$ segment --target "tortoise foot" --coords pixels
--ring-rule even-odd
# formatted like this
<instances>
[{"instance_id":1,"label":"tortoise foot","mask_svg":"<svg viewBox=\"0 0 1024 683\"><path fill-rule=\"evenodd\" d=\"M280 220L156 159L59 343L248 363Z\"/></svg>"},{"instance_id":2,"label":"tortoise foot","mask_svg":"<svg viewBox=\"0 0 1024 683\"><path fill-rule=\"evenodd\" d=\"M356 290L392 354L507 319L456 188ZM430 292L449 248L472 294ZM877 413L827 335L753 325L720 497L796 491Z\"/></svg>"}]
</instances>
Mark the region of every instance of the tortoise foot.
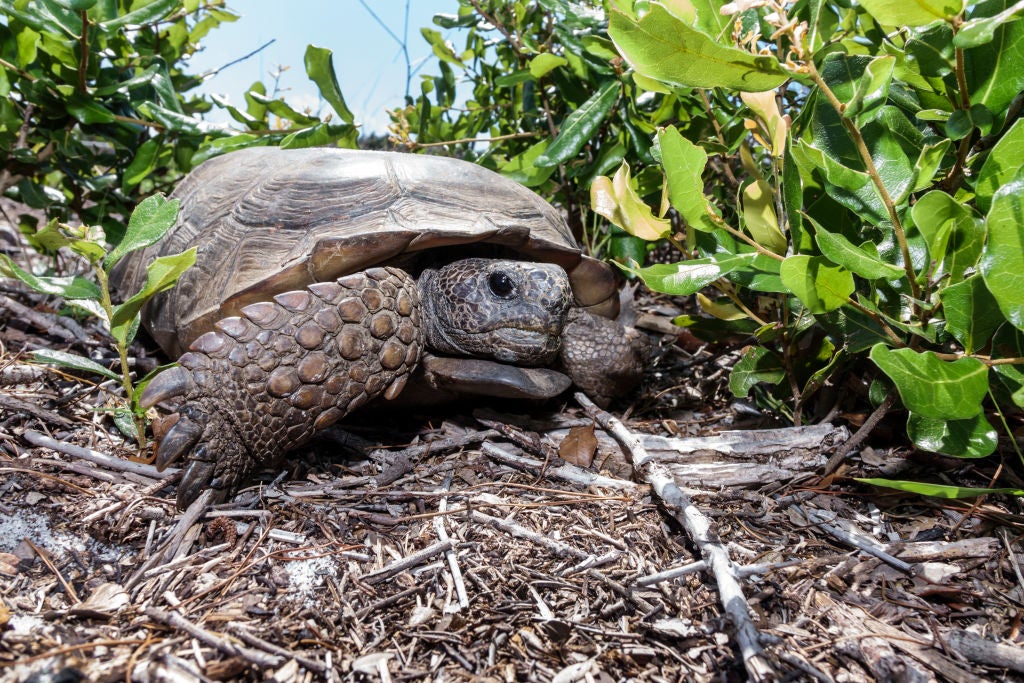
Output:
<instances>
[{"instance_id":1,"label":"tortoise foot","mask_svg":"<svg viewBox=\"0 0 1024 683\"><path fill-rule=\"evenodd\" d=\"M639 385L645 368L651 358L653 347L648 337L635 329L626 327L616 321L594 315L583 310L573 309L570 313L563 335L560 359L562 364L573 383L598 405L605 407L615 398L626 395Z\"/></svg>"},{"instance_id":2,"label":"tortoise foot","mask_svg":"<svg viewBox=\"0 0 1024 683\"><path fill-rule=\"evenodd\" d=\"M177 504L183 509L209 487L220 501L236 491L254 471L310 440L314 434L377 396L396 397L417 364L423 342L418 294L414 280L398 269L375 268L330 282L320 283L242 308L241 315L220 319L214 330L197 338L179 361L179 366L157 376L144 391L139 403L147 408L163 401L180 401L174 423L158 441L156 463L160 470L178 461L185 461L185 473L178 491Z\"/></svg>"}]
</instances>

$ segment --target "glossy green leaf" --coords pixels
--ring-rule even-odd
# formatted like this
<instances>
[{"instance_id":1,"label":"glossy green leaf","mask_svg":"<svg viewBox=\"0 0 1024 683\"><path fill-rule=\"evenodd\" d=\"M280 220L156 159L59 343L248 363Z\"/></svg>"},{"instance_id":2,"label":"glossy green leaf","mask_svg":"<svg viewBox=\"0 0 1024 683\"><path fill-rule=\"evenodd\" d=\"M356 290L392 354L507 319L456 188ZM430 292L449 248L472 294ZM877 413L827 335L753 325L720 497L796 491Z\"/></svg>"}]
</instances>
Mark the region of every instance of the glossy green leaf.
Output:
<instances>
[{"instance_id":1,"label":"glossy green leaf","mask_svg":"<svg viewBox=\"0 0 1024 683\"><path fill-rule=\"evenodd\" d=\"M960 458L978 458L987 456L994 452L997 445L997 434L982 413L963 419L929 418L911 412L908 416L907 427L908 435L916 446L924 450Z\"/></svg>"},{"instance_id":2,"label":"glossy green leaf","mask_svg":"<svg viewBox=\"0 0 1024 683\"><path fill-rule=\"evenodd\" d=\"M422 27L420 31L425 40L430 44L434 55L443 62L445 62L461 68L465 66L444 38L441 33L430 28Z\"/></svg>"},{"instance_id":3,"label":"glossy green leaf","mask_svg":"<svg viewBox=\"0 0 1024 683\"><path fill-rule=\"evenodd\" d=\"M964 51L964 67L971 104L983 104L1000 118L1013 99L1024 89L1024 22L1016 21L998 26L991 41ZM1011 0L984 0L969 8L968 19L973 19L995 16L1012 5Z\"/></svg>"},{"instance_id":4,"label":"glossy green leaf","mask_svg":"<svg viewBox=\"0 0 1024 683\"><path fill-rule=\"evenodd\" d=\"M32 351L30 356L37 361L67 368L95 373L110 379L120 381L121 377L104 366L90 359L78 355L56 350L45 349Z\"/></svg>"},{"instance_id":5,"label":"glossy green leaf","mask_svg":"<svg viewBox=\"0 0 1024 683\"><path fill-rule=\"evenodd\" d=\"M973 358L963 358L953 361L944 361L931 352L920 352L907 348L893 350L882 344L877 344L870 350L870 358L894 383L905 406L911 411L922 417L952 420L972 418L981 412L983 400L988 390L988 368L980 361Z\"/></svg>"},{"instance_id":6,"label":"glossy green leaf","mask_svg":"<svg viewBox=\"0 0 1024 683\"><path fill-rule=\"evenodd\" d=\"M549 53L542 53L533 57L529 63L529 71L534 79L540 79L551 71L568 63L567 59L563 57Z\"/></svg>"},{"instance_id":7,"label":"glossy green leaf","mask_svg":"<svg viewBox=\"0 0 1024 683\"><path fill-rule=\"evenodd\" d=\"M757 244L777 254L784 254L788 248L788 240L779 227L778 219L776 214L774 194L766 182L758 179L743 188L740 194L740 204L745 227Z\"/></svg>"},{"instance_id":8,"label":"glossy green leaf","mask_svg":"<svg viewBox=\"0 0 1024 683\"><path fill-rule=\"evenodd\" d=\"M821 314L838 308L847 302L855 287L852 272L835 265L822 257L803 255L794 255L787 258L780 267L781 280L812 314Z\"/></svg>"},{"instance_id":9,"label":"glossy green leaf","mask_svg":"<svg viewBox=\"0 0 1024 683\"><path fill-rule=\"evenodd\" d=\"M37 276L22 269L8 256L0 253L0 275L17 279L31 288L35 291L45 294L64 297L70 299L99 299L101 295L98 286L94 283L78 276Z\"/></svg>"},{"instance_id":10,"label":"glossy green leaf","mask_svg":"<svg viewBox=\"0 0 1024 683\"><path fill-rule=\"evenodd\" d=\"M537 187L546 182L556 170L556 166L538 167L535 162L538 157L545 152L550 144L550 140L546 139L532 145L523 152L507 161L499 170L501 174L518 182L528 187Z\"/></svg>"},{"instance_id":11,"label":"glossy green leaf","mask_svg":"<svg viewBox=\"0 0 1024 683\"><path fill-rule=\"evenodd\" d=\"M854 86L854 91L844 111L844 116L856 119L869 117L877 108L886 102L896 60L891 56L874 57L868 64Z\"/></svg>"},{"instance_id":12,"label":"glossy green leaf","mask_svg":"<svg viewBox=\"0 0 1024 683\"><path fill-rule=\"evenodd\" d=\"M310 127L289 134L280 141L280 148L285 149L294 149L332 145L349 148L355 148L357 143L358 130L354 125L346 123L337 124L325 123L317 123Z\"/></svg>"},{"instance_id":13,"label":"glossy green leaf","mask_svg":"<svg viewBox=\"0 0 1024 683\"><path fill-rule=\"evenodd\" d=\"M1018 2L993 16L974 19L964 22L955 36L953 40L954 47L965 49L975 47L992 41L996 30L1004 24L1019 19L1024 11L1024 0L1018 0Z\"/></svg>"},{"instance_id":14,"label":"glossy green leaf","mask_svg":"<svg viewBox=\"0 0 1024 683\"><path fill-rule=\"evenodd\" d=\"M1024 329L1024 178L1006 184L996 192L986 219L988 242L980 264L980 269L987 287L992 294L1005 318L1019 329Z\"/></svg>"},{"instance_id":15,"label":"glossy green leaf","mask_svg":"<svg viewBox=\"0 0 1024 683\"><path fill-rule=\"evenodd\" d=\"M741 359L734 366L729 379L729 387L734 396L741 398L746 397L754 386L759 383L779 384L784 379L785 375L781 360L774 352L762 346L748 347Z\"/></svg>"},{"instance_id":16,"label":"glossy green leaf","mask_svg":"<svg viewBox=\"0 0 1024 683\"><path fill-rule=\"evenodd\" d=\"M65 105L69 113L77 119L80 123L87 124L102 124L111 123L116 120L113 114L101 104L93 100L83 96L76 95L68 100Z\"/></svg>"},{"instance_id":17,"label":"glossy green leaf","mask_svg":"<svg viewBox=\"0 0 1024 683\"><path fill-rule=\"evenodd\" d=\"M935 176L941 165L944 157L952 144L950 140L944 139L937 143L924 145L915 163L910 188L910 192L918 192L932 186Z\"/></svg>"},{"instance_id":18,"label":"glossy green leaf","mask_svg":"<svg viewBox=\"0 0 1024 683\"><path fill-rule=\"evenodd\" d=\"M694 294L716 280L740 268L751 264L754 254L744 254L742 255L695 259L671 264L655 264L642 268L622 266L625 270L641 278L647 287L655 291L680 296Z\"/></svg>"},{"instance_id":19,"label":"glossy green leaf","mask_svg":"<svg viewBox=\"0 0 1024 683\"><path fill-rule=\"evenodd\" d=\"M326 48L308 45L304 57L304 63L307 75L317 86L322 97L327 101L342 120L350 125L354 122L354 116L348 107L344 99L333 64L332 51Z\"/></svg>"},{"instance_id":20,"label":"glossy green leaf","mask_svg":"<svg viewBox=\"0 0 1024 683\"><path fill-rule=\"evenodd\" d=\"M126 231L121 241L107 257L104 266L108 272L123 256L154 243L166 234L169 229L174 225L180 203L178 199L168 200L163 195L155 194L142 201L131 214Z\"/></svg>"},{"instance_id":21,"label":"glossy green leaf","mask_svg":"<svg viewBox=\"0 0 1024 683\"><path fill-rule=\"evenodd\" d=\"M967 354L973 354L985 346L992 335L1005 320L999 312L996 301L989 292L980 275L974 275L961 282L945 287L940 293L947 330L964 348Z\"/></svg>"},{"instance_id":22,"label":"glossy green leaf","mask_svg":"<svg viewBox=\"0 0 1024 683\"><path fill-rule=\"evenodd\" d=\"M883 261L875 254L870 253L864 249L853 244L841 234L827 232L824 228L809 218L815 226L816 232L815 238L820 250L829 260L866 279L898 279L906 276L904 268Z\"/></svg>"},{"instance_id":23,"label":"glossy green leaf","mask_svg":"<svg viewBox=\"0 0 1024 683\"><path fill-rule=\"evenodd\" d=\"M118 406L113 409L112 417L115 427L126 437L134 441L138 441L139 437L134 415L128 406Z\"/></svg>"},{"instance_id":24,"label":"glossy green leaf","mask_svg":"<svg viewBox=\"0 0 1024 683\"><path fill-rule=\"evenodd\" d=\"M690 26L671 14L660 4L652 2L649 12L638 20L613 9L610 16L609 34L619 51L635 70L650 78L681 87L721 87L753 92L770 90L784 83L790 76L774 57L754 54L720 44L704 33Z\"/></svg>"},{"instance_id":25,"label":"glossy green leaf","mask_svg":"<svg viewBox=\"0 0 1024 683\"><path fill-rule=\"evenodd\" d=\"M916 0L910 3L903 0L861 0L860 4L881 24L888 26L923 26L939 20L951 19L959 14L963 9L963 0Z\"/></svg>"},{"instance_id":26,"label":"glossy green leaf","mask_svg":"<svg viewBox=\"0 0 1024 683\"><path fill-rule=\"evenodd\" d=\"M161 20L177 8L180 0L154 0L144 4L136 2L132 4L133 10L108 21L101 22L101 29L107 31L129 25L140 25L152 23Z\"/></svg>"},{"instance_id":27,"label":"glossy green leaf","mask_svg":"<svg viewBox=\"0 0 1024 683\"><path fill-rule=\"evenodd\" d=\"M1024 119L1018 119L993 147L979 174L975 189L978 209L986 213L991 206L992 198L998 189L1015 178L1021 169L1022 160L1024 160Z\"/></svg>"},{"instance_id":28,"label":"glossy green leaf","mask_svg":"<svg viewBox=\"0 0 1024 683\"><path fill-rule=\"evenodd\" d=\"M114 309L110 324L112 337L124 344L133 332L133 328L137 328L139 312L146 302L155 295L174 286L182 274L195 263L196 246L186 251L175 255L159 257L147 266L147 280L142 289Z\"/></svg>"},{"instance_id":29,"label":"glossy green leaf","mask_svg":"<svg viewBox=\"0 0 1024 683\"><path fill-rule=\"evenodd\" d=\"M197 165L208 159L234 150L252 147L269 145L273 142L271 137L254 134L241 134L233 136L213 139L206 142L196 151L192 158L192 162Z\"/></svg>"},{"instance_id":30,"label":"glossy green leaf","mask_svg":"<svg viewBox=\"0 0 1024 683\"><path fill-rule=\"evenodd\" d=\"M566 118L562 125L558 135L547 150L535 160L535 164L542 167L558 165L576 156L582 147L590 141L594 133L611 112L620 94L621 87L618 81L613 80L606 83L575 111Z\"/></svg>"},{"instance_id":31,"label":"glossy green leaf","mask_svg":"<svg viewBox=\"0 0 1024 683\"><path fill-rule=\"evenodd\" d=\"M800 139L791 149L794 160L809 173L820 170L824 175L829 196L872 224L880 224L888 221L887 211L869 176L865 173L848 167L832 156Z\"/></svg>"},{"instance_id":32,"label":"glossy green leaf","mask_svg":"<svg viewBox=\"0 0 1024 683\"><path fill-rule=\"evenodd\" d=\"M879 478L855 478L861 483L904 491L917 494L952 500L969 498L996 493L1024 496L1024 490L1011 488L976 488L898 480L891 480Z\"/></svg>"},{"instance_id":33,"label":"glossy green leaf","mask_svg":"<svg viewBox=\"0 0 1024 683\"><path fill-rule=\"evenodd\" d=\"M951 25L943 22L912 31L906 45L906 55L909 63L918 70L921 75L931 78L941 78L953 73L955 66L955 58L952 44L953 34Z\"/></svg>"},{"instance_id":34,"label":"glossy green leaf","mask_svg":"<svg viewBox=\"0 0 1024 683\"><path fill-rule=\"evenodd\" d=\"M140 145L131 162L125 170L123 175L122 188L127 190L136 186L149 175L155 167L160 149L160 140L156 138L151 138Z\"/></svg>"},{"instance_id":35,"label":"glossy green leaf","mask_svg":"<svg viewBox=\"0 0 1024 683\"><path fill-rule=\"evenodd\" d=\"M1007 324L1000 327L993 337L991 355L992 359L1015 359L1024 357L1024 334L1019 329ZM1005 363L1001 363L991 366L1000 383L1011 395L1011 400L1019 407L1024 408L1024 365Z\"/></svg>"},{"instance_id":36,"label":"glossy green leaf","mask_svg":"<svg viewBox=\"0 0 1024 683\"><path fill-rule=\"evenodd\" d=\"M967 270L976 266L981 255L985 237L985 224L970 207L956 201L953 197L939 190L934 190L921 197L911 209L911 215L927 246L930 260L936 263L933 279L943 274L948 274L952 282L959 282Z\"/></svg>"},{"instance_id":37,"label":"glossy green leaf","mask_svg":"<svg viewBox=\"0 0 1024 683\"><path fill-rule=\"evenodd\" d=\"M715 225L709 216L709 204L703 193L704 185L702 175L707 162L707 154L703 149L681 136L675 127L670 126L658 132L657 139L663 167L665 172L671 204L679 212L690 227L700 231L709 232L715 229Z\"/></svg>"}]
</instances>

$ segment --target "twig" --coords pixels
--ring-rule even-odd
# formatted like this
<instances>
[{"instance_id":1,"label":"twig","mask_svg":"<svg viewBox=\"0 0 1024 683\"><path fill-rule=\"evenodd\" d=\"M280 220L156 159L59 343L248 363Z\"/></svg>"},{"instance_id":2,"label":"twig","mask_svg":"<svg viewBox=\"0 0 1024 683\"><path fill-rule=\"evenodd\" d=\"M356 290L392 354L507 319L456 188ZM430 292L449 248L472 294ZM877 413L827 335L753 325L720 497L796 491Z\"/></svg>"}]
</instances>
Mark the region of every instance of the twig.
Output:
<instances>
[{"instance_id":1,"label":"twig","mask_svg":"<svg viewBox=\"0 0 1024 683\"><path fill-rule=\"evenodd\" d=\"M854 435L838 448L825 464L823 471L823 476L827 476L836 471L846 458L872 431L893 406L896 399L896 390L892 389L881 403L864 422Z\"/></svg>"},{"instance_id":2,"label":"twig","mask_svg":"<svg viewBox=\"0 0 1024 683\"><path fill-rule=\"evenodd\" d=\"M56 566L46 550L36 544L27 537L23 539L29 546L39 557L61 584L69 598L76 604L81 602L79 597L72 584L65 579Z\"/></svg>"},{"instance_id":3,"label":"twig","mask_svg":"<svg viewBox=\"0 0 1024 683\"><path fill-rule=\"evenodd\" d=\"M453 543L449 540L433 544L419 551L379 569L364 575L361 580L365 583L372 584L379 583L404 570L414 567L435 556L453 548Z\"/></svg>"},{"instance_id":4,"label":"twig","mask_svg":"<svg viewBox=\"0 0 1024 683\"><path fill-rule=\"evenodd\" d=\"M323 663L282 647L266 641L253 634L241 625L232 623L228 628L229 632L247 644L274 655L278 655L286 658L293 659L308 670L324 676L328 671L328 667Z\"/></svg>"},{"instance_id":5,"label":"twig","mask_svg":"<svg viewBox=\"0 0 1024 683\"><path fill-rule=\"evenodd\" d=\"M1008 668L1020 673L1024 673L1024 651L1018 646L1012 646L1000 643L991 642L983 637L968 631L960 629L954 629L948 634L947 639L951 648L971 661L998 668Z\"/></svg>"},{"instance_id":6,"label":"twig","mask_svg":"<svg viewBox=\"0 0 1024 683\"><path fill-rule=\"evenodd\" d=\"M169 539L133 574L125 584L125 588L129 590L143 578L147 572L159 563L169 552L171 555L178 554L183 540L191 527L196 523L205 511L213 496L212 490L207 489L189 506L175 526Z\"/></svg>"},{"instance_id":7,"label":"twig","mask_svg":"<svg viewBox=\"0 0 1024 683\"><path fill-rule=\"evenodd\" d=\"M261 668L272 668L280 666L283 662L281 657L233 644L218 634L208 631L194 624L175 611L166 611L153 607L147 607L144 612L150 618L169 627L183 631L205 644L231 657L240 657L252 663Z\"/></svg>"},{"instance_id":8,"label":"twig","mask_svg":"<svg viewBox=\"0 0 1024 683\"><path fill-rule=\"evenodd\" d=\"M619 479L596 474L567 463L561 465L549 466L544 473L582 486L592 486L640 492L640 487L635 483L625 479ZM520 470L536 473L540 472L544 466L544 462L524 456L513 454L491 443L484 443L480 449L492 459Z\"/></svg>"},{"instance_id":9,"label":"twig","mask_svg":"<svg viewBox=\"0 0 1024 683\"><path fill-rule=\"evenodd\" d=\"M491 516L473 509L469 514L473 520L482 522L516 537L527 540L545 548L560 557L572 557L581 560L590 558L591 554L573 547L510 521Z\"/></svg>"},{"instance_id":10,"label":"twig","mask_svg":"<svg viewBox=\"0 0 1024 683\"><path fill-rule=\"evenodd\" d=\"M796 511L803 516L811 523L825 531L845 544L853 546L878 558L897 569L911 575L916 573L914 566L884 551L881 546L868 540L859 538L843 529L830 523L826 516L821 512L812 508L805 509L798 505L793 505L791 509Z\"/></svg>"},{"instance_id":11,"label":"twig","mask_svg":"<svg viewBox=\"0 0 1024 683\"><path fill-rule=\"evenodd\" d=\"M176 468L168 468L161 472L152 465L120 458L57 440L34 431L28 429L22 435L25 440L35 446L48 448L70 456L86 460L112 470L137 474L153 479L162 480L175 475L180 471Z\"/></svg>"},{"instance_id":12,"label":"twig","mask_svg":"<svg viewBox=\"0 0 1024 683\"><path fill-rule=\"evenodd\" d=\"M394 604L410 596L424 592L428 587L423 584L418 584L407 589L376 602L361 609L356 612L356 619L362 619L371 614L377 613L381 610Z\"/></svg>"},{"instance_id":13,"label":"twig","mask_svg":"<svg viewBox=\"0 0 1024 683\"><path fill-rule=\"evenodd\" d=\"M651 485L665 507L684 528L700 550L718 585L720 602L733 621L736 640L747 672L753 682L768 681L776 678L774 669L760 645L760 633L751 618L749 606L737 579L728 553L711 527L710 521L677 485L666 467L649 456L638 438L634 435L617 419L600 409L581 392L577 392L574 397L596 421L617 440L632 463L635 472Z\"/></svg>"},{"instance_id":14,"label":"twig","mask_svg":"<svg viewBox=\"0 0 1024 683\"><path fill-rule=\"evenodd\" d=\"M30 402L19 399L13 396L0 394L0 408L11 412L11 414L26 413L33 416L43 422L64 427L70 427L74 425L74 422L55 412L38 406Z\"/></svg>"},{"instance_id":15,"label":"twig","mask_svg":"<svg viewBox=\"0 0 1024 683\"><path fill-rule=\"evenodd\" d=\"M634 582L639 586L647 586L689 574L707 570L708 566L706 562L702 560L640 577ZM737 577L743 578L769 572L776 569L799 565L804 561L795 559L781 562L734 566L733 570Z\"/></svg>"},{"instance_id":16,"label":"twig","mask_svg":"<svg viewBox=\"0 0 1024 683\"><path fill-rule=\"evenodd\" d=\"M456 591L460 608L466 610L469 606L468 595L457 555L454 550L450 549L445 552ZM442 542L450 542L450 538L445 526L445 517L448 510L448 504L447 495L439 501L438 509L439 515L432 520L435 531ZM441 489L446 492L450 489L453 474L447 473Z\"/></svg>"}]
</instances>

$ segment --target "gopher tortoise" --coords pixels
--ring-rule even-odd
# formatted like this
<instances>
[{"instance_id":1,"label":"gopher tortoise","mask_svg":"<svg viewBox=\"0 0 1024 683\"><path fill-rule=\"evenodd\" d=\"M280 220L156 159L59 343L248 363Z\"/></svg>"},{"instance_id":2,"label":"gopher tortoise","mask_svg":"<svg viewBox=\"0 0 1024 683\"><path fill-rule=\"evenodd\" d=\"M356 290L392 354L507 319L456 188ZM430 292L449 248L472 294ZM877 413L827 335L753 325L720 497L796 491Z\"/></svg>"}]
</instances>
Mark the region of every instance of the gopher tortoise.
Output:
<instances>
[{"instance_id":1,"label":"gopher tortoise","mask_svg":"<svg viewBox=\"0 0 1024 683\"><path fill-rule=\"evenodd\" d=\"M145 266L155 258L197 247L196 263L172 290L156 296L143 311L143 323L157 342L179 365L158 375L144 390L139 403L148 408L168 399L178 400L176 411L161 422L172 425L158 439L156 465L161 469L180 459L188 459L176 500L184 508L209 486L219 500L235 490L256 467L272 461L376 397L395 399L409 382L420 390L507 397L546 398L562 393L572 382L602 404L637 385L645 360L647 339L613 321L619 304L611 267L582 254L559 214L540 197L511 180L467 162L432 156L319 148L294 150L260 147L233 152L209 160L192 171L172 193L182 201L177 223L161 241L124 259L112 275L121 292L135 292L146 279Z\"/></svg>"}]
</instances>

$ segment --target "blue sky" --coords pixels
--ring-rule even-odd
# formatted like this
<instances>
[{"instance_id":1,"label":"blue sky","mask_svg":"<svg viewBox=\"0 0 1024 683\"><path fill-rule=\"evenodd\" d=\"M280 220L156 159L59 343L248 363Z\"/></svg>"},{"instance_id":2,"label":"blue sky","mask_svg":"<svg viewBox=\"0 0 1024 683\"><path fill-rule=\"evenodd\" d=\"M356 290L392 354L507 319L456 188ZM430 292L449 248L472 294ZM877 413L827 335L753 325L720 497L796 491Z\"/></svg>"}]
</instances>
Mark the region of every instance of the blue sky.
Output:
<instances>
[{"instance_id":1,"label":"blue sky","mask_svg":"<svg viewBox=\"0 0 1024 683\"><path fill-rule=\"evenodd\" d=\"M402 105L406 82L406 62L400 46L358 0L294 0L287 4L276 0L234 0L228 6L242 18L212 31L203 42L205 48L193 59L193 74L215 69L254 50L272 38L276 41L257 55L223 70L204 84L204 92L226 95L233 105L244 104L243 94L254 81L261 79L270 87L272 83L271 73L281 66L291 67L282 76L280 84L288 101L297 108L318 108L316 88L306 77L303 66L303 55L308 43L333 50L335 68L347 103L367 131L384 132L389 121L384 109ZM418 30L425 25L448 34L431 22L433 14L458 12L458 0L366 0L366 4L397 37L402 38L405 31L405 10L409 5L408 44L409 56L414 69L426 59L426 64L419 73L433 73L436 69L430 48ZM412 95L419 92L418 75L412 81Z\"/></svg>"}]
</instances>

